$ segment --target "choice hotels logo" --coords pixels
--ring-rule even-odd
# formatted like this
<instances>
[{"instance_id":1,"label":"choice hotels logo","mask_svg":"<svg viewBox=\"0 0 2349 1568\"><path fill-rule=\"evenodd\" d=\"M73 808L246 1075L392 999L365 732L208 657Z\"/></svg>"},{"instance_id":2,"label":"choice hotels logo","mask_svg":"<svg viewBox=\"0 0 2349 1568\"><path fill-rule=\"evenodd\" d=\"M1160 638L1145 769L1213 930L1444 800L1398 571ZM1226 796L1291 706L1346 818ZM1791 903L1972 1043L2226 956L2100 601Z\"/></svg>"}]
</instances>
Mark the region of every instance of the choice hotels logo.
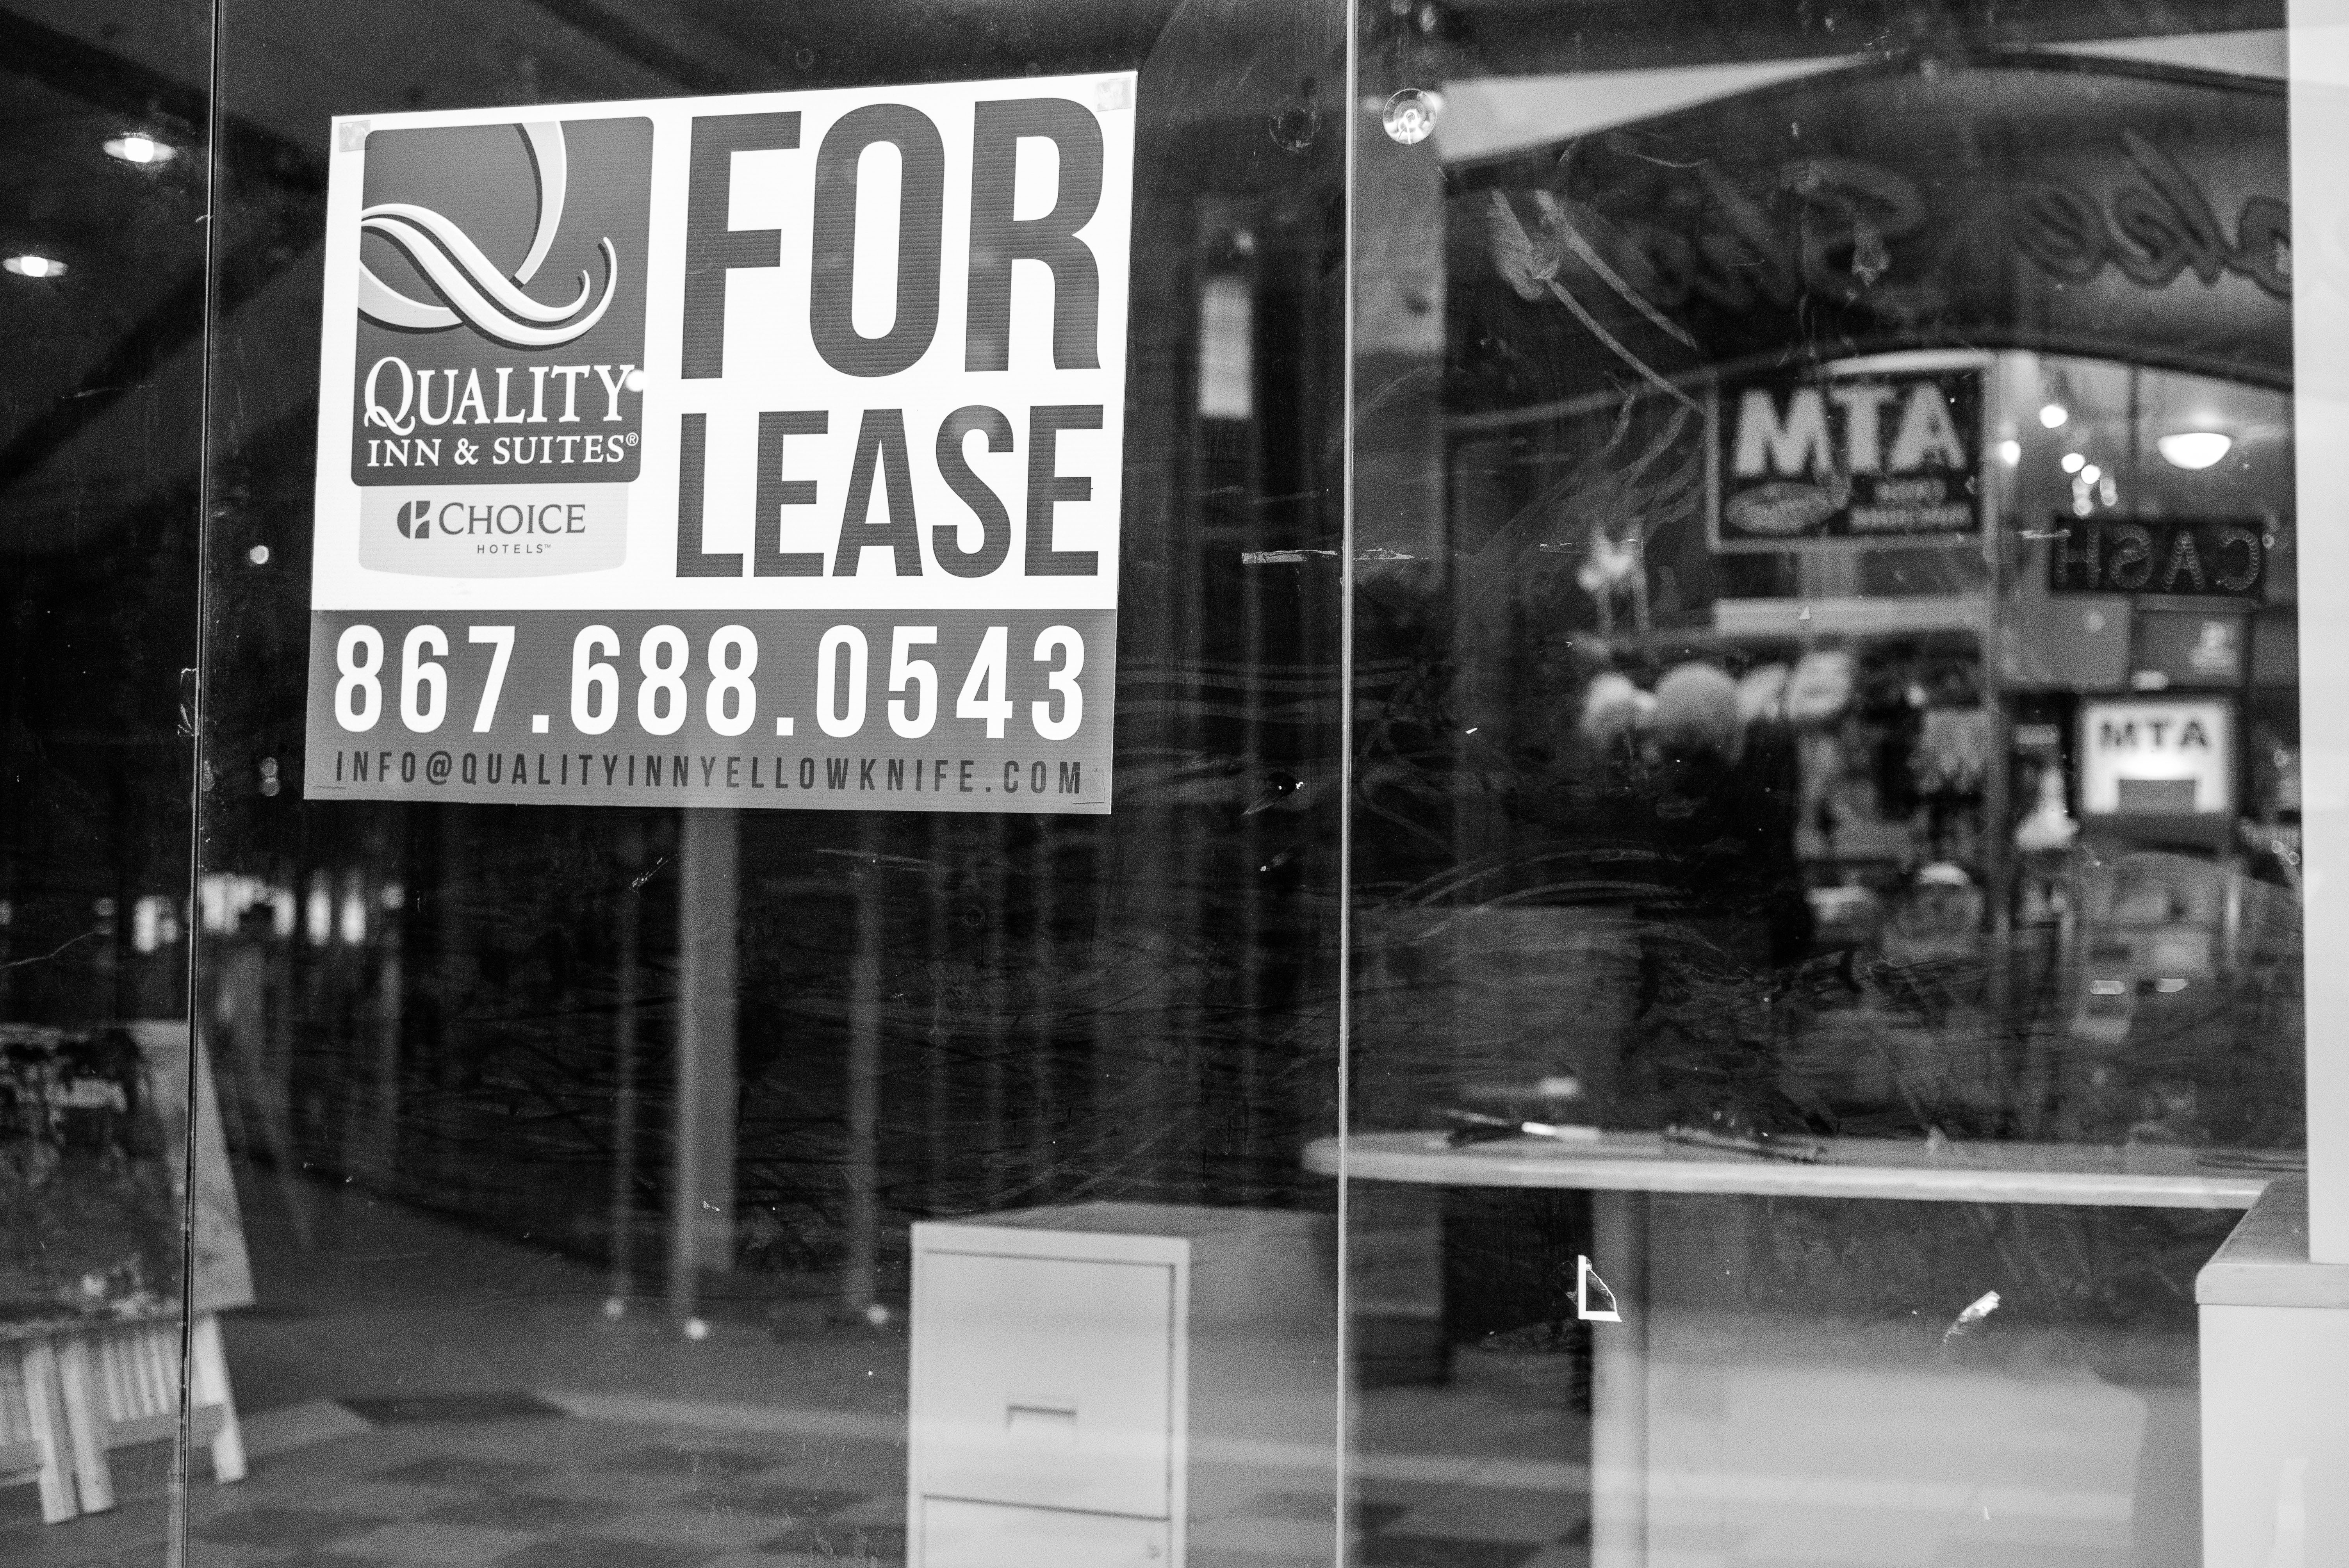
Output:
<instances>
[{"instance_id":1,"label":"choice hotels logo","mask_svg":"<svg viewBox=\"0 0 2349 1568\"><path fill-rule=\"evenodd\" d=\"M360 493L359 562L367 569L432 576L486 577L538 576L608 569L624 563L626 549L626 487L565 484L533 487L453 487L423 497L366 490Z\"/></svg>"}]
</instances>

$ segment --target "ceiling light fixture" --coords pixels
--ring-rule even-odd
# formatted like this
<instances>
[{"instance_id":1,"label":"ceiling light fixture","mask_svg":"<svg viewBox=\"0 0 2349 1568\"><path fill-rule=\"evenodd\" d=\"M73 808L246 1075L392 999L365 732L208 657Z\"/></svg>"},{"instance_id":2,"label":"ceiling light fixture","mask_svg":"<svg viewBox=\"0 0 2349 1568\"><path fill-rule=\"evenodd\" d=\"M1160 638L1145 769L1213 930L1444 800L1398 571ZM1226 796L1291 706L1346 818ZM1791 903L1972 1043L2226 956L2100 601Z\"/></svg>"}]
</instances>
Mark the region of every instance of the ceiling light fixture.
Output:
<instances>
[{"instance_id":1,"label":"ceiling light fixture","mask_svg":"<svg viewBox=\"0 0 2349 1568\"><path fill-rule=\"evenodd\" d=\"M2065 473L2078 473L2085 464L2085 459L2083 454L2075 451L2064 453L2061 459L2061 467Z\"/></svg>"},{"instance_id":2,"label":"ceiling light fixture","mask_svg":"<svg viewBox=\"0 0 2349 1568\"><path fill-rule=\"evenodd\" d=\"M2050 429L2060 428L2068 422L2069 416L2068 411L2062 404L2051 402L2040 408L2039 418L2044 428Z\"/></svg>"},{"instance_id":3,"label":"ceiling light fixture","mask_svg":"<svg viewBox=\"0 0 2349 1568\"><path fill-rule=\"evenodd\" d=\"M2000 441L1997 449L1998 454L2004 465L2011 468L2018 465L2022 453L2022 446L2018 440L2009 438Z\"/></svg>"},{"instance_id":4,"label":"ceiling light fixture","mask_svg":"<svg viewBox=\"0 0 2349 1568\"><path fill-rule=\"evenodd\" d=\"M62 276L67 269L65 263L53 258L26 253L6 257L1 263L8 272L30 278L42 279Z\"/></svg>"},{"instance_id":5,"label":"ceiling light fixture","mask_svg":"<svg viewBox=\"0 0 2349 1568\"><path fill-rule=\"evenodd\" d=\"M2173 467L2189 471L2206 469L2222 460L2231 449L2234 441L2228 435L2215 431L2202 430L2178 432L2158 438L2156 444L2160 456Z\"/></svg>"},{"instance_id":6,"label":"ceiling light fixture","mask_svg":"<svg viewBox=\"0 0 2349 1568\"><path fill-rule=\"evenodd\" d=\"M176 155L176 148L140 132L107 139L102 145L107 153L120 160L138 165L156 165L168 161Z\"/></svg>"}]
</instances>

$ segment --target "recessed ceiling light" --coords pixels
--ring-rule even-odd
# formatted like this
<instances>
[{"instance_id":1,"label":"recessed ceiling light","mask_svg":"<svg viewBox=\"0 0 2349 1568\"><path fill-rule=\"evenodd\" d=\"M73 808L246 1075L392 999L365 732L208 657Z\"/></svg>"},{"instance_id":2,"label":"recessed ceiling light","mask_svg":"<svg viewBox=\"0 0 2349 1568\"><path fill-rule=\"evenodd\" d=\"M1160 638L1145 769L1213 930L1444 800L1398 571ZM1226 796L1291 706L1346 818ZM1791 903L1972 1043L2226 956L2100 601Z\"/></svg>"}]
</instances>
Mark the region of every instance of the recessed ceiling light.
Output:
<instances>
[{"instance_id":1,"label":"recessed ceiling light","mask_svg":"<svg viewBox=\"0 0 2349 1568\"><path fill-rule=\"evenodd\" d=\"M122 161L139 165L152 165L166 162L175 156L177 150L171 146L142 133L133 133L107 140L103 144L104 151Z\"/></svg>"},{"instance_id":2,"label":"recessed ceiling light","mask_svg":"<svg viewBox=\"0 0 2349 1568\"><path fill-rule=\"evenodd\" d=\"M2011 468L2018 465L2022 453L2021 443L2017 440L2010 438L2000 442L1997 449L1998 454L2004 464Z\"/></svg>"},{"instance_id":3,"label":"recessed ceiling light","mask_svg":"<svg viewBox=\"0 0 2349 1568\"><path fill-rule=\"evenodd\" d=\"M2044 428L2050 429L2059 428L2068 422L2069 416L2068 411L2063 405L2052 402L2044 406L2039 412L2040 420Z\"/></svg>"},{"instance_id":4,"label":"recessed ceiling light","mask_svg":"<svg viewBox=\"0 0 2349 1568\"><path fill-rule=\"evenodd\" d=\"M2094 485L2103 477L2102 470L2097 465L2087 464L2080 471L2080 478L2085 484Z\"/></svg>"},{"instance_id":5,"label":"recessed ceiling light","mask_svg":"<svg viewBox=\"0 0 2349 1568\"><path fill-rule=\"evenodd\" d=\"M2206 430L2178 432L2158 437L2156 444L2160 456L2173 467L2189 471L2208 469L2223 459L2231 449L2233 439L2224 433Z\"/></svg>"},{"instance_id":6,"label":"recessed ceiling light","mask_svg":"<svg viewBox=\"0 0 2349 1568\"><path fill-rule=\"evenodd\" d=\"M65 263L53 258L27 253L9 256L0 263L8 272L30 278L43 279L62 276L67 269Z\"/></svg>"},{"instance_id":7,"label":"recessed ceiling light","mask_svg":"<svg viewBox=\"0 0 2349 1568\"><path fill-rule=\"evenodd\" d=\"M2085 464L2085 459L2080 452L2066 452L2061 459L2061 468L2067 473L2078 473Z\"/></svg>"}]
</instances>

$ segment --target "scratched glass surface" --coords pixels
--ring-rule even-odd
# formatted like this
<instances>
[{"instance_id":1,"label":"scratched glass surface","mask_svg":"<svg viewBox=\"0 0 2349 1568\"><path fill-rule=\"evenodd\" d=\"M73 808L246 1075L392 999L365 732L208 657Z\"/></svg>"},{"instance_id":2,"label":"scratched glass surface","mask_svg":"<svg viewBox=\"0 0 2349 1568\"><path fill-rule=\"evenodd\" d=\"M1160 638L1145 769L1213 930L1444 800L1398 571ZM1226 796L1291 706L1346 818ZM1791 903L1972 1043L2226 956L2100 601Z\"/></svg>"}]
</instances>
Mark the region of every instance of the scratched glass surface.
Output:
<instances>
[{"instance_id":1,"label":"scratched glass surface","mask_svg":"<svg viewBox=\"0 0 2349 1568\"><path fill-rule=\"evenodd\" d=\"M1662 5L1626 10L1440 3L1366 8L1357 122L1350 1233L1357 1527L1424 1535L1473 1518L1528 1561L1751 1563L1836 1551L1875 1561L2199 1563L2194 1277L2261 1180L2302 1162L2299 782L2288 182L2281 5ZM1432 1443L1487 1466L1433 1501L1403 1482Z\"/></svg>"},{"instance_id":2,"label":"scratched glass surface","mask_svg":"<svg viewBox=\"0 0 2349 1568\"><path fill-rule=\"evenodd\" d=\"M327 11L231 0L220 11L224 108L247 139L221 168L202 837L201 1008L253 1261L254 1306L223 1315L230 1372L270 1446L241 1488L212 1488L201 1451L189 1497L191 1563L226 1564L253 1550L555 1563L1161 1561L1225 1548L1323 1562L1334 1549L1335 1191L1299 1156L1336 1128L1340 593L1335 580L1247 565L1340 534L1343 31L1330 5L1140 0L1133 4L396 4ZM329 117L1132 71L1138 72L1120 603L1114 676L1114 814L1058 817L318 800L302 784L320 332L322 286ZM1018 1213L1062 1254L914 1260L930 1224Z\"/></svg>"},{"instance_id":3,"label":"scratched glass surface","mask_svg":"<svg viewBox=\"0 0 2349 1568\"><path fill-rule=\"evenodd\" d=\"M732 0L314 7L0 5L17 201L0 236L0 307L16 329L1 503L11 515L0 999L11 1238L1 1268L0 1469L1 1561L277 1560L637 1562L1628 1563L1674 1559L2195 1562L2194 1274L2260 1181L2299 1163L2298 690L2282 10L2268 3L1579 7L1491 0L1359 7L1303 1L753 6ZM1139 71L1112 816L1096 818L322 801L305 793L304 729L329 116L1118 71ZM193 1396L175 1490L171 1390L184 1347ZM73 1462L15 1466L49 1419ZM214 67L221 160L202 220Z\"/></svg>"},{"instance_id":4,"label":"scratched glass surface","mask_svg":"<svg viewBox=\"0 0 2349 1568\"><path fill-rule=\"evenodd\" d=\"M24 1445L37 1439L18 1368L50 1368L54 1346L111 1334L176 1338L183 1275L176 1181L184 1119L190 748L182 672L193 665L202 310L206 6L159 3L144 8L138 64L113 67L36 6L0 5L0 334L9 345L0 408L0 1468L7 1528L74 1511L73 1480L55 1463L33 1475Z\"/></svg>"}]
</instances>

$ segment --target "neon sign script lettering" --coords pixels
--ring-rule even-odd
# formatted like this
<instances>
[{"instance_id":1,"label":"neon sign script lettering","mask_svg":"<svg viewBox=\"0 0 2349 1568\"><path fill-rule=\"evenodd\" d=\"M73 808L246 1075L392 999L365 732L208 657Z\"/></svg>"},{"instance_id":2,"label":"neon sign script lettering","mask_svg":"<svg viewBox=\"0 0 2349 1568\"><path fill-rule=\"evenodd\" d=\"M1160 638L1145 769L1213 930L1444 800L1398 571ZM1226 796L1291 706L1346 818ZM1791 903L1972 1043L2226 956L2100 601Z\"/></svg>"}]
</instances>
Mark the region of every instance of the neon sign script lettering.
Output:
<instances>
[{"instance_id":1,"label":"neon sign script lettering","mask_svg":"<svg viewBox=\"0 0 2349 1568\"><path fill-rule=\"evenodd\" d=\"M2055 180L2038 182L2023 200L2018 243L2044 271L2065 281L2088 282L2109 263L2135 283L2149 288L2164 287L2189 268L2207 286L2229 272L2241 275L2272 296L2289 299L2291 288L2290 208L2271 196L2248 197L2239 208L2231 237L2205 193L2171 156L2135 131L2122 132L2129 162L2143 183L2124 185L2103 205L2076 187Z\"/></svg>"}]
</instances>

